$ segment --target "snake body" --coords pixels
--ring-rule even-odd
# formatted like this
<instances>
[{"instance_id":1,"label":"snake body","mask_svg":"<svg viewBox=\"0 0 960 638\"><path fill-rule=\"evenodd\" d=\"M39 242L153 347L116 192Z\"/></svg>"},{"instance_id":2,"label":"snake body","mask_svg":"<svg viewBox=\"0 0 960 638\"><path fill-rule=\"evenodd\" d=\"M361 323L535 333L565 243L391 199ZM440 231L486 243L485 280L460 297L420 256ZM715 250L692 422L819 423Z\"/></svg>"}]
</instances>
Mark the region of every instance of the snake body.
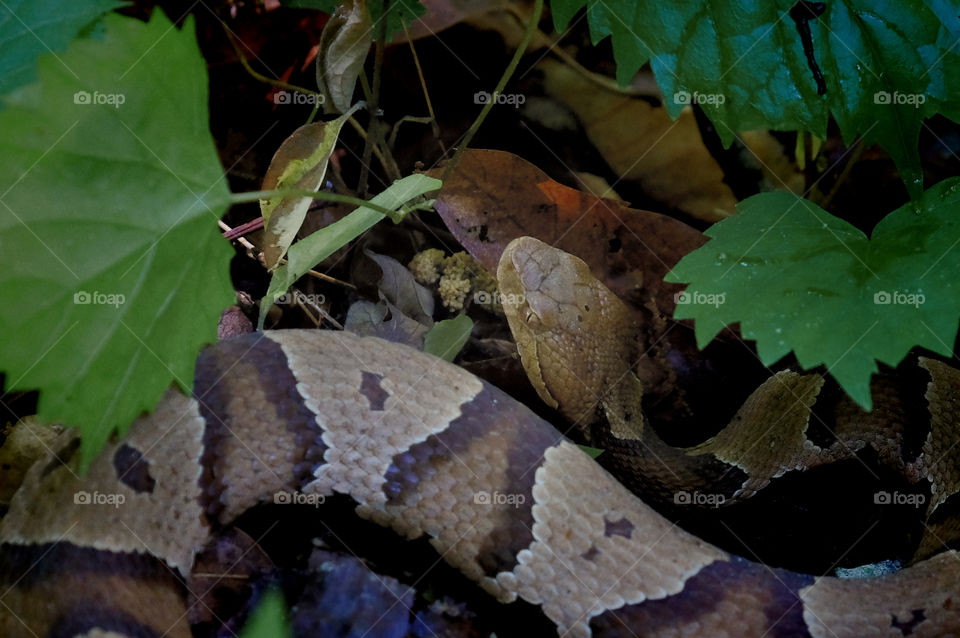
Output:
<instances>
[{"instance_id":1,"label":"snake body","mask_svg":"<svg viewBox=\"0 0 960 638\"><path fill-rule=\"evenodd\" d=\"M440 556L504 604L520 598L537 605L564 636L825 636L960 636L960 554L950 549L899 572L868 580L814 577L765 566L730 554L678 528L641 500L546 421L495 387L456 366L405 346L344 332L291 330L242 335L203 350L198 360L192 397L170 389L154 412L137 420L123 439L110 443L85 476L77 475L77 443L68 432L58 440L51 455L31 468L0 526L0 636L188 636L184 579L213 531L281 491L311 497L345 494L356 503L356 513L412 539L426 536ZM602 403L612 433L605 442L637 448L647 439L642 413L625 408L640 400L624 392L620 400ZM932 419L955 428L960 399L956 375L933 363L928 392ZM533 349L548 400L565 372L550 364L548 350L519 338L526 365ZM743 472L776 475L766 455ZM720 436L708 456L720 458L726 449ZM563 411L579 415L589 408L574 401Z\"/></svg>"}]
</instances>

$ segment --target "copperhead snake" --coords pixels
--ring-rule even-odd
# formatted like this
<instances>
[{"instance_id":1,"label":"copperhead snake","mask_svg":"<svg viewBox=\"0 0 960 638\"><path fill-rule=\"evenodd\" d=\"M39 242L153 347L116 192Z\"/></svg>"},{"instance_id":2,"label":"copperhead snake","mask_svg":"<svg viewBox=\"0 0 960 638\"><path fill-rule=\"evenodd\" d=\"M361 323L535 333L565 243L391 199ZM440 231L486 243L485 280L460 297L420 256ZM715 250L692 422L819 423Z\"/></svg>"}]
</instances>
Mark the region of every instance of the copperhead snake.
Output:
<instances>
[{"instance_id":1,"label":"copperhead snake","mask_svg":"<svg viewBox=\"0 0 960 638\"><path fill-rule=\"evenodd\" d=\"M463 369L405 346L343 332L289 330L242 335L205 349L198 358L192 398L171 388L153 413L137 420L123 439L109 444L84 478L76 476L76 440L65 432L50 457L32 466L0 526L0 634L7 636L190 636L182 581L213 530L282 490L312 495L346 494L356 503L356 513L409 538L428 537L440 556L505 604L520 598L538 605L563 636L960 636L960 553L949 549L893 574L871 579L814 577L765 566L727 553L673 525L527 407ZM636 452L678 461L678 469L637 479L634 486L665 494L684 484L724 483L717 463L740 466L739 484L725 487L731 499L743 498L795 465L825 462L841 454L840 448L818 449L799 438L822 381L819 376L780 372L748 399L735 423L696 449L670 448L651 432L640 408L642 385L630 355L610 355L603 342L632 338L619 332L621 305L577 259L525 237L510 245L501 260L499 278L505 290L522 290L523 302L507 309L525 368L543 398L582 425L619 465L635 465L626 454ZM937 487L956 477L959 467L940 434L955 432L960 415L960 373L937 361L921 360L930 378L927 392L932 426L923 454L910 466ZM731 436L772 414L790 422L763 438L755 454L737 454ZM79 494L123 495L123 507L76 507ZM609 332L566 330L584 321L586 314L615 319ZM855 446L864 429L841 419L838 439ZM598 414L610 424L598 436Z\"/></svg>"}]
</instances>

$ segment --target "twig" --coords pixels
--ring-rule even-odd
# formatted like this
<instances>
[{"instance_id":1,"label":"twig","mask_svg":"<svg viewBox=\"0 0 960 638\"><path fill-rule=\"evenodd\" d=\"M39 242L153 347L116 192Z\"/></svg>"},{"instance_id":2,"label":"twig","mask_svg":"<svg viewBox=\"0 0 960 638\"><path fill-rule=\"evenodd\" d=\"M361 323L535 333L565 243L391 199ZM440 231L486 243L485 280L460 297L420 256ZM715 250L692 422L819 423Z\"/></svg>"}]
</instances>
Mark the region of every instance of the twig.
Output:
<instances>
[{"instance_id":1,"label":"twig","mask_svg":"<svg viewBox=\"0 0 960 638\"><path fill-rule=\"evenodd\" d=\"M547 48L550 52L586 79L609 91L628 96L652 97L661 98L662 93L655 80L645 81L643 86L621 88L615 79L603 75L590 70L581 65L575 58L559 46L559 39ZM502 8L522 25L526 22L519 8L512 4ZM538 30L538 35L549 41L549 36Z\"/></svg>"},{"instance_id":2,"label":"twig","mask_svg":"<svg viewBox=\"0 0 960 638\"><path fill-rule=\"evenodd\" d=\"M445 182L458 162L460 158L496 101L497 96L501 93L512 76L533 36L541 18L543 7L543 0L535 0L534 10L526 29L524 36L514 55L491 96L477 117L468 130L462 142L458 147L452 159L445 169L442 178Z\"/></svg>"},{"instance_id":3,"label":"twig","mask_svg":"<svg viewBox=\"0 0 960 638\"><path fill-rule=\"evenodd\" d=\"M430 119L431 128L444 156L447 150L441 138L441 134L432 103L427 87L420 62L412 39L410 38L406 22L405 20L401 20L405 35L407 39L422 88ZM394 132L389 145L392 149L396 132L399 126L399 122L394 128Z\"/></svg>"},{"instance_id":4,"label":"twig","mask_svg":"<svg viewBox=\"0 0 960 638\"><path fill-rule=\"evenodd\" d=\"M343 326L338 322L321 307L316 304L296 288L290 288L297 304L314 323L318 328L322 323L310 313L306 306L307 304L324 319L337 328L343 330Z\"/></svg>"},{"instance_id":5,"label":"twig","mask_svg":"<svg viewBox=\"0 0 960 638\"><path fill-rule=\"evenodd\" d=\"M368 193L369 166L376 140L379 135L379 96L389 10L389 0L381 0L380 31L376 42L372 85L370 99L367 104L370 117L368 135L363 150L361 170L357 191L362 197L366 197Z\"/></svg>"},{"instance_id":6,"label":"twig","mask_svg":"<svg viewBox=\"0 0 960 638\"><path fill-rule=\"evenodd\" d=\"M409 122L425 124L433 124L435 128L436 124L432 117L420 117L407 115L398 120L393 127L387 144L390 149L394 147L399 128L402 123Z\"/></svg>"},{"instance_id":7,"label":"twig","mask_svg":"<svg viewBox=\"0 0 960 638\"><path fill-rule=\"evenodd\" d=\"M865 149L862 137L859 137L855 144L856 148L852 152L840 174L835 181L828 193L818 205L822 208L826 209L840 188L846 181L853 167L857 162Z\"/></svg>"},{"instance_id":8,"label":"twig","mask_svg":"<svg viewBox=\"0 0 960 638\"><path fill-rule=\"evenodd\" d=\"M270 78L261 74L252 68L226 24L223 24L224 30L240 62L246 71L255 79L261 82L275 86L286 90L303 93L316 96L318 105L323 96L320 93L276 79Z\"/></svg>"},{"instance_id":9,"label":"twig","mask_svg":"<svg viewBox=\"0 0 960 638\"><path fill-rule=\"evenodd\" d=\"M352 115L347 121L357 132L363 140L367 143L370 136L366 130L362 126ZM379 147L374 146L373 151L381 165L386 168L387 162Z\"/></svg>"},{"instance_id":10,"label":"twig","mask_svg":"<svg viewBox=\"0 0 960 638\"><path fill-rule=\"evenodd\" d=\"M235 230L221 220L218 220L218 225L224 232L224 237L229 240L235 240L254 255L256 254L256 247L242 236L238 235L232 235Z\"/></svg>"}]
</instances>

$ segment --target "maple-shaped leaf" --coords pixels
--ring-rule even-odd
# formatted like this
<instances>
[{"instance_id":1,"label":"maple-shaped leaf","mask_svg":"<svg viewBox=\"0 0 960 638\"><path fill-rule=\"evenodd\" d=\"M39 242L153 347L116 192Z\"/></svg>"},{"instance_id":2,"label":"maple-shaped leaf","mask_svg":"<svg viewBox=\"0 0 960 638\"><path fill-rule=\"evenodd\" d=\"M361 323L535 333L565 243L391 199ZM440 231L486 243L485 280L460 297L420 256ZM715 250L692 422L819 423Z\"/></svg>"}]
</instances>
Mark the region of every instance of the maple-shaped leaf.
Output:
<instances>
[{"instance_id":1,"label":"maple-shaped leaf","mask_svg":"<svg viewBox=\"0 0 960 638\"><path fill-rule=\"evenodd\" d=\"M762 363L769 366L792 350L804 369L824 364L852 398L869 410L871 406L869 380L879 361L895 367L915 345L949 356L956 336L960 309L960 177L942 182L924 193L918 202L919 210L908 204L887 215L875 228L871 237L808 201L786 192L761 193L738 204L739 214L712 226L705 234L713 239L681 260L667 276L666 281L690 284L677 298L675 319L694 318L698 345L702 348L725 326L739 321L742 337L755 340Z\"/></svg>"},{"instance_id":2,"label":"maple-shaped leaf","mask_svg":"<svg viewBox=\"0 0 960 638\"><path fill-rule=\"evenodd\" d=\"M914 200L922 192L922 176L917 150L919 129L924 119L939 113L957 119L960 90L960 23L957 3L925 0L880 3L858 0L819 3L790 0L724 0L717 2L666 2L640 3L635 0L554 0L551 5L557 29L562 30L579 8L586 7L593 43L611 35L619 82L625 85L648 60L664 93L666 107L674 118L688 105L698 103L713 121L724 144L729 145L738 131L765 128L811 131L824 139L830 114L849 143L859 134L867 144L877 142L893 157Z\"/></svg>"},{"instance_id":3,"label":"maple-shaped leaf","mask_svg":"<svg viewBox=\"0 0 960 638\"><path fill-rule=\"evenodd\" d=\"M106 16L101 40L76 40L62 56L70 60L69 70L52 53L39 57L38 82L3 98L0 120L0 182L5 185L0 198L0 292L0 364L11 388L40 389L39 418L80 427L84 465L88 464L114 429L122 431L141 413L151 410L172 381L190 390L196 353L203 343L214 340L219 313L233 298L228 272L231 250L218 231L217 221L231 200L209 129L207 76L190 17L179 30L158 10L148 23L116 15Z\"/></svg>"}]
</instances>

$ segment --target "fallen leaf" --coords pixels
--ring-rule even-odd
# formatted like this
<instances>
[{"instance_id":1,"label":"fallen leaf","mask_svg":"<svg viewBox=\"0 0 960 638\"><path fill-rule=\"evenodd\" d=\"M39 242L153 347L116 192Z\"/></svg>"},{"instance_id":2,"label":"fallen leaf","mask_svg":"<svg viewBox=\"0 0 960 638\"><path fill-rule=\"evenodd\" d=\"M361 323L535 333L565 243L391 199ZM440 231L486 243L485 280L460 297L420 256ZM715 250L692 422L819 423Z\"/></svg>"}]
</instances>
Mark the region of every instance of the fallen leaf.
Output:
<instances>
[{"instance_id":1,"label":"fallen leaf","mask_svg":"<svg viewBox=\"0 0 960 638\"><path fill-rule=\"evenodd\" d=\"M673 122L664 107L655 107L642 99L626 96L599 88L567 65L546 58L537 66L544 74L544 89L547 94L568 106L579 118L589 139L617 175L623 179L637 181L650 197L704 221L715 222L734 214L736 199L732 191L723 181L724 173L705 147L692 110L686 110Z\"/></svg>"},{"instance_id":2,"label":"fallen leaf","mask_svg":"<svg viewBox=\"0 0 960 638\"><path fill-rule=\"evenodd\" d=\"M364 300L353 303L348 310L344 325L345 329L362 336L372 336L413 347L420 350L424 350L424 338L430 327L405 315L395 306L386 301L376 303ZM389 313L391 319L385 319Z\"/></svg>"},{"instance_id":3,"label":"fallen leaf","mask_svg":"<svg viewBox=\"0 0 960 638\"><path fill-rule=\"evenodd\" d=\"M413 319L430 327L433 323L434 301L433 294L423 286L415 281L414 277L406 267L394 258L385 255L381 255L365 249L364 254L376 263L381 270L382 275L377 285L380 296L395 306L402 312Z\"/></svg>"}]
</instances>

